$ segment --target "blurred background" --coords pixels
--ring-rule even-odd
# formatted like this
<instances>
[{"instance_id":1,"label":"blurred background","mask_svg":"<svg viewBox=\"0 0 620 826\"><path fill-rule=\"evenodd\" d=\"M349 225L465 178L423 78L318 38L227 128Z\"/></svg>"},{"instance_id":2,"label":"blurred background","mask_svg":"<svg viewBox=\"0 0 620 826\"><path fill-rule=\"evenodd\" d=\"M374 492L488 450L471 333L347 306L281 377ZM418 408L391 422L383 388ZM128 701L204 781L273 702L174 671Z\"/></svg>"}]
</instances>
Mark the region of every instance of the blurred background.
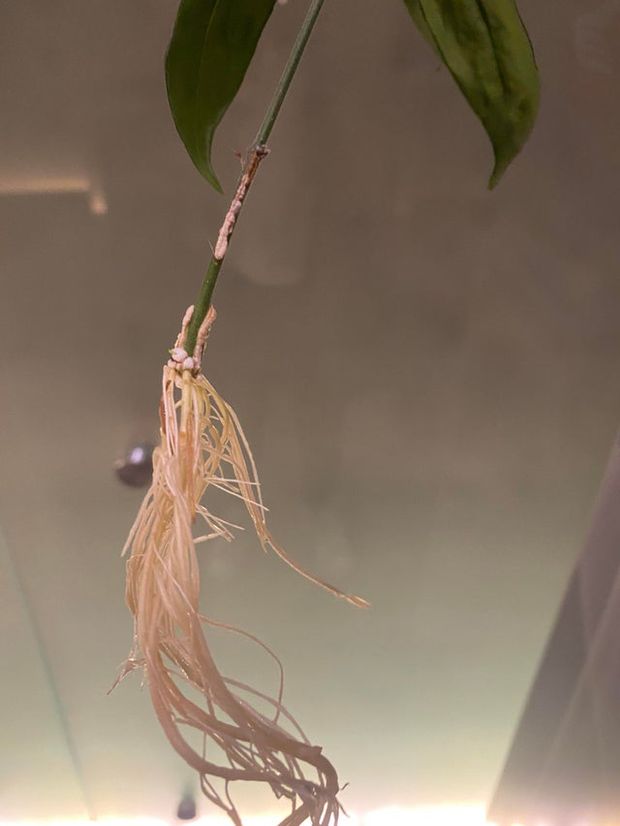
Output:
<instances>
[{"instance_id":1,"label":"blurred background","mask_svg":"<svg viewBox=\"0 0 620 826\"><path fill-rule=\"evenodd\" d=\"M208 613L256 633L277 651L286 666L286 703L350 784L341 799L358 824L482 823L583 540L620 414L620 281L617 268L620 203L620 107L617 96L620 2L519 3L535 44L543 80L541 119L529 144L493 195L485 189L492 157L482 130L437 59L416 33L400 0L328 0L243 216L214 299L219 314L204 369L237 411L255 451L274 534L306 567L371 601L371 611L357 611L310 586L260 549L249 531L234 544L203 548L200 554ZM133 445L156 440L161 363L196 292L244 152L253 136L307 4L294 0L277 7L239 97L216 138L216 164L227 196L216 195L193 169L168 115L162 63L177 5L173 0L0 0L0 260L3 287L0 318L0 820L150 818L171 821L184 794L195 791L195 778L164 740L137 676L107 694L132 641L120 551L144 492L120 482L113 466ZM270 689L277 679L268 661L243 641L212 637L223 671ZM248 789L237 798L262 826L274 824L270 797ZM198 799L199 815L215 814Z\"/></svg>"}]
</instances>

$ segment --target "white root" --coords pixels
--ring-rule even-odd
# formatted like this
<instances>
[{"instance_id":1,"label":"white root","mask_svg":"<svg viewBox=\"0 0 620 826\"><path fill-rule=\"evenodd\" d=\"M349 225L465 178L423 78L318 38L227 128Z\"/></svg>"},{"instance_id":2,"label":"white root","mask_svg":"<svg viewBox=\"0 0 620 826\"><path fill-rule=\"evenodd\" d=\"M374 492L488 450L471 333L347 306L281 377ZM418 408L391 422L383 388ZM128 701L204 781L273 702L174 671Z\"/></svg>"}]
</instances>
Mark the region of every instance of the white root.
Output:
<instances>
[{"instance_id":1,"label":"white root","mask_svg":"<svg viewBox=\"0 0 620 826\"><path fill-rule=\"evenodd\" d=\"M163 371L161 412L161 443L154 453L153 479L123 550L128 553L126 598L134 619L134 646L123 673L138 667L143 670L157 718L174 749L199 773L204 794L238 826L243 822L229 795L229 784L239 779L267 783L278 797L288 797L293 808L279 826L298 826L308 820L313 826L336 826L341 808L337 798L339 787L337 774L318 746L312 746L282 702L282 681L275 699L220 674L211 654L202 623L238 632L262 644L251 635L205 617L200 612L200 584L196 545L220 537L230 542L234 526L211 513L204 500L210 486L224 491L243 501L263 549L271 549L303 577L358 606L368 605L363 599L343 592L297 565L272 538L267 525L255 463L235 412L198 369L215 313L211 309L199 332L194 357L189 357L183 347L193 308L184 317L182 330ZM192 745L185 729L196 731L219 753L221 760L209 759ZM269 718L252 706L252 697L268 702L274 712ZM207 531L196 537L195 522L204 521ZM293 727L293 733L283 726L286 721ZM196 690L204 702L196 703ZM217 778L223 787L216 789Z\"/></svg>"}]
</instances>

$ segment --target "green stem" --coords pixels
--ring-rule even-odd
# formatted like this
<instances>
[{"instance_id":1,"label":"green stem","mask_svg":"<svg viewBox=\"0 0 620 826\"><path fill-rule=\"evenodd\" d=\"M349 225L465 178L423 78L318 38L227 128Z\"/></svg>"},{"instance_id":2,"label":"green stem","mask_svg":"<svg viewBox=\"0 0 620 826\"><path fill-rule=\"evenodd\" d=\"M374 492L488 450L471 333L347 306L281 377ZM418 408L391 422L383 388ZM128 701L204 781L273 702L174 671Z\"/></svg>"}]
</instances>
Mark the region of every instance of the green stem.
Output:
<instances>
[{"instance_id":1,"label":"green stem","mask_svg":"<svg viewBox=\"0 0 620 826\"><path fill-rule=\"evenodd\" d=\"M213 293L228 247L228 243L233 233L248 191L253 181L261 161L268 152L266 145L272 131L324 2L324 0L311 0L310 7L299 31L285 67L255 139L253 147L246 160L236 192L219 234L218 241L212 256L197 300L185 343L185 350L191 355L194 351L199 330L207 314Z\"/></svg>"},{"instance_id":2,"label":"green stem","mask_svg":"<svg viewBox=\"0 0 620 826\"><path fill-rule=\"evenodd\" d=\"M325 0L313 0L292 48L289 58L254 142L258 146L266 144L271 134L272 130L299 64L323 4Z\"/></svg>"}]
</instances>

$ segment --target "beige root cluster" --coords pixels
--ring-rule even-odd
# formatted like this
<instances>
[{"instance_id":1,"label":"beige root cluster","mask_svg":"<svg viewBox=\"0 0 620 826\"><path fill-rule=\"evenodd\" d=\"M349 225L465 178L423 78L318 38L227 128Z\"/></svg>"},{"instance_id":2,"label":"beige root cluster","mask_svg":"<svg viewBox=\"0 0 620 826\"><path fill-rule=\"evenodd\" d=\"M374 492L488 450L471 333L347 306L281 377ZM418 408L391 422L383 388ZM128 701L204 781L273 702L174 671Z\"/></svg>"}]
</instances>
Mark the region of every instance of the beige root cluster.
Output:
<instances>
[{"instance_id":1,"label":"beige root cluster","mask_svg":"<svg viewBox=\"0 0 620 826\"><path fill-rule=\"evenodd\" d=\"M292 809L279 826L296 826L308 821L314 826L337 824L340 810L338 775L319 747L311 744L282 703L282 676L278 696L270 697L241 682L222 676L214 662L204 631L204 624L237 630L203 616L200 610L200 580L196 546L216 538L232 540L235 526L210 512L204 498L211 487L238 498L245 506L264 550L270 549L307 579L361 607L367 603L358 597L349 596L297 566L269 534L254 459L235 413L199 370L202 353L215 313L211 310L200 334L194 360L185 353L182 346L193 308L189 309L170 361L164 368L161 407L161 443L153 455L153 479L127 541L127 601L134 618L134 646L124 671L142 668L156 715L172 747L198 772L204 795L225 811L236 826L243 824L229 793L232 781L257 781L269 785L276 796L290 799ZM270 715L256 707L273 709ZM259 643L252 635L238 631Z\"/></svg>"}]
</instances>

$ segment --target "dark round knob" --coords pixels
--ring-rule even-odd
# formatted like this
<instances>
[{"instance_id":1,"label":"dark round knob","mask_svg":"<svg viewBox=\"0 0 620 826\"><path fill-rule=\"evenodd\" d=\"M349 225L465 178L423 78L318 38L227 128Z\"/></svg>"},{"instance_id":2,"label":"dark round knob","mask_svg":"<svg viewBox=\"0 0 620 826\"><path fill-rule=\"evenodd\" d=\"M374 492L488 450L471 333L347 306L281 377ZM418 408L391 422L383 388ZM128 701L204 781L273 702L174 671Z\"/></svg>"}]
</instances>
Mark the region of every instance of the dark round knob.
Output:
<instances>
[{"instance_id":1,"label":"dark round knob","mask_svg":"<svg viewBox=\"0 0 620 826\"><path fill-rule=\"evenodd\" d=\"M131 487L145 487L150 484L152 478L153 466L152 462L153 446L148 443L140 443L130 448L125 457L115 463L115 472L120 481Z\"/></svg>"}]
</instances>

